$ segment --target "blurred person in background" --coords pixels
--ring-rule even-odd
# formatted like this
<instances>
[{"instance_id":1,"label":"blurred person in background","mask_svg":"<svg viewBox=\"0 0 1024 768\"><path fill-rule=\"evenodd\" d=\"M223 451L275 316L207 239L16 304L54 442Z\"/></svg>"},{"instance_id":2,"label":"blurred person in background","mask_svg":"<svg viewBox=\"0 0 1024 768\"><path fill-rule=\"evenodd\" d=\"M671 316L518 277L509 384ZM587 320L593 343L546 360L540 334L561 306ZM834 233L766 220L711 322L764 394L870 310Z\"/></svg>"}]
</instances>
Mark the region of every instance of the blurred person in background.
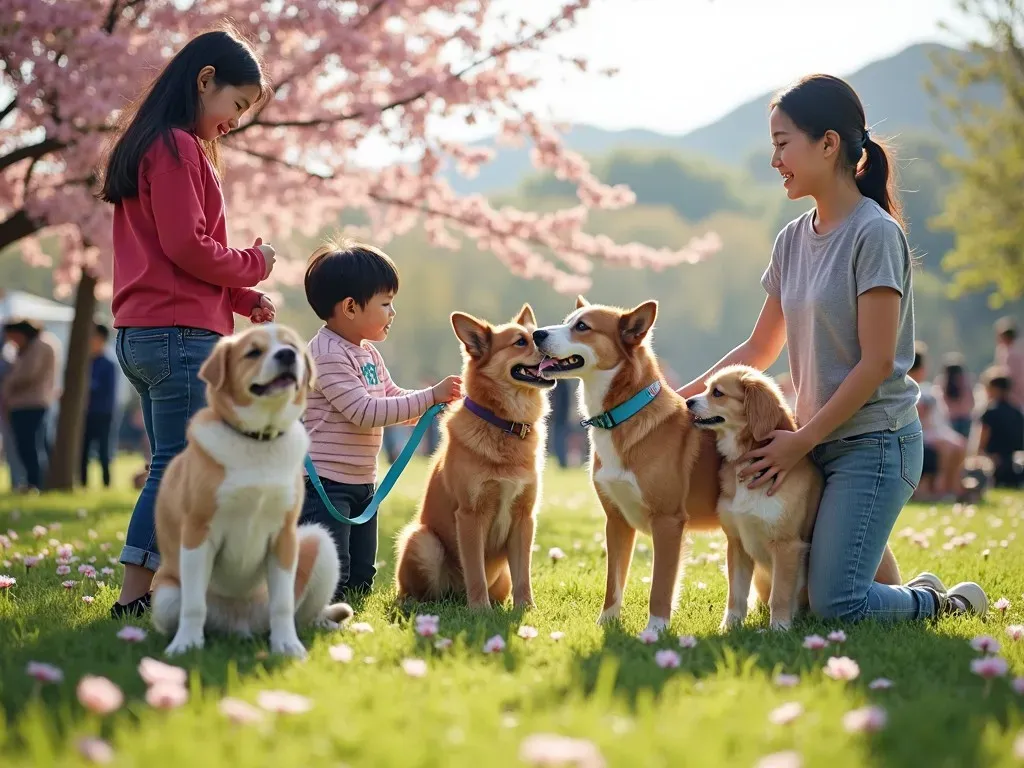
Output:
<instances>
[{"instance_id":1,"label":"blurred person in background","mask_svg":"<svg viewBox=\"0 0 1024 768\"><path fill-rule=\"evenodd\" d=\"M976 444L978 453L987 457L992 462L994 486L1002 488L1020 488L1021 476L1015 463L1014 454L1024 449L1024 414L1011 400L1013 382L1006 368L994 366L983 375L988 404L977 425L978 434Z\"/></svg>"},{"instance_id":2,"label":"blurred person in background","mask_svg":"<svg viewBox=\"0 0 1024 768\"><path fill-rule=\"evenodd\" d=\"M88 486L88 468L91 452L94 445L101 467L103 487L109 488L111 484L110 466L112 453L113 425L114 410L117 399L117 365L106 350L110 334L109 326L96 322L90 342L91 363L88 401L85 419L81 460L81 486Z\"/></svg>"},{"instance_id":3,"label":"blurred person in background","mask_svg":"<svg viewBox=\"0 0 1024 768\"><path fill-rule=\"evenodd\" d=\"M0 442L9 471L12 491L21 491L25 489L27 482L24 466L19 457L14 434L7 417L7 410L0 394ZM2 383L7 374L12 370L17 353L16 347L10 343L5 343L0 350L0 393L2 392Z\"/></svg>"},{"instance_id":4,"label":"blurred person in background","mask_svg":"<svg viewBox=\"0 0 1024 768\"><path fill-rule=\"evenodd\" d=\"M941 391L942 402L948 422L951 428L966 439L970 436L975 406L972 380L965 368L962 356L955 354L947 356L943 370L938 378L937 383Z\"/></svg>"},{"instance_id":5,"label":"blurred person in background","mask_svg":"<svg viewBox=\"0 0 1024 768\"><path fill-rule=\"evenodd\" d=\"M1010 395L1010 401L1019 408L1024 408L1024 349L1018 335L1017 322L1011 317L1007 316L1000 319L995 323L996 343L994 364L999 367L1005 369L1011 382L1012 389Z\"/></svg>"}]
</instances>

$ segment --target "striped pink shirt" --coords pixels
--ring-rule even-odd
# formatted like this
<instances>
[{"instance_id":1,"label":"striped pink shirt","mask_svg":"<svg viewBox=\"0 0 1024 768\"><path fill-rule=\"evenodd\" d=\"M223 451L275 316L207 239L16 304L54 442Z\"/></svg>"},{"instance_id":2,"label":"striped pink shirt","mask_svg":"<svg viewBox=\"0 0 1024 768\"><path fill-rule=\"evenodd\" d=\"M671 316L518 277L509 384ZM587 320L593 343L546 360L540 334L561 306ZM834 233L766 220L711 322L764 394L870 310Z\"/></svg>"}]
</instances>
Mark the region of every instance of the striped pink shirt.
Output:
<instances>
[{"instance_id":1,"label":"striped pink shirt","mask_svg":"<svg viewBox=\"0 0 1024 768\"><path fill-rule=\"evenodd\" d=\"M361 346L355 345L323 326L307 345L316 365L316 384L308 399L304 422L311 439L309 454L320 477L348 484L374 484L376 480L377 458L383 441L383 427L400 424L418 418L434 403L431 389L413 391L401 389L392 381L380 353L367 341Z\"/></svg>"}]
</instances>

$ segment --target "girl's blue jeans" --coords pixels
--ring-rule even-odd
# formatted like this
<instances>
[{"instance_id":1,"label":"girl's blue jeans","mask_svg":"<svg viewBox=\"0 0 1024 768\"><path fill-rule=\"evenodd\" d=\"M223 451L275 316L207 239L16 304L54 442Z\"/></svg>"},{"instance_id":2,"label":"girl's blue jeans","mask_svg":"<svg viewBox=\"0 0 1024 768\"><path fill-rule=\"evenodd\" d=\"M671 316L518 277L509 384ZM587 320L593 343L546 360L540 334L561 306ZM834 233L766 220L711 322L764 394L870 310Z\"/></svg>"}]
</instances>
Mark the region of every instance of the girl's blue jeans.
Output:
<instances>
[{"instance_id":1,"label":"girl's blue jeans","mask_svg":"<svg viewBox=\"0 0 1024 768\"><path fill-rule=\"evenodd\" d=\"M890 535L899 515L920 481L923 462L923 437L920 421L916 421L900 430L873 432L822 444L813 449L810 457L824 473L825 486L813 533L809 560L808 593L811 611L820 618L853 621L869 618L885 621L903 621L933 616L936 609L934 597L926 590L874 583L874 578Z\"/></svg>"},{"instance_id":2,"label":"girl's blue jeans","mask_svg":"<svg viewBox=\"0 0 1024 768\"><path fill-rule=\"evenodd\" d=\"M145 426L152 453L149 474L132 513L120 559L120 563L140 566L156 572L161 558L157 549L154 511L157 491L167 465L185 446L187 425L191 416L206 405L205 386L198 378L199 369L221 336L208 330L183 327L166 327L144 328L119 328L116 338L115 352L122 371L140 396Z\"/></svg>"}]
</instances>

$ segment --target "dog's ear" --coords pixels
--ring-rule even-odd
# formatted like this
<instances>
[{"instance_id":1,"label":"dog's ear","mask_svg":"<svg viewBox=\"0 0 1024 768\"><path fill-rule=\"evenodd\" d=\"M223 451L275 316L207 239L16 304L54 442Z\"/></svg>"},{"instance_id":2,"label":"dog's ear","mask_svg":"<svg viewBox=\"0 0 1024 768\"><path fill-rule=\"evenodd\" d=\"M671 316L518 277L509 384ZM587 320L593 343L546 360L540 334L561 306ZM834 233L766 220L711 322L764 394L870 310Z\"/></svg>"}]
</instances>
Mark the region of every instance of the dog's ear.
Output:
<instances>
[{"instance_id":1,"label":"dog's ear","mask_svg":"<svg viewBox=\"0 0 1024 768\"><path fill-rule=\"evenodd\" d=\"M514 322L531 330L535 330L537 327L536 319L532 308L529 303L524 303L524 304L519 313L513 321Z\"/></svg>"},{"instance_id":2,"label":"dog's ear","mask_svg":"<svg viewBox=\"0 0 1024 768\"><path fill-rule=\"evenodd\" d=\"M490 349L492 337L492 329L486 322L479 320L471 315L460 312L454 312L451 316L451 321L454 332L462 343L467 353L474 359L480 359L487 355Z\"/></svg>"},{"instance_id":3,"label":"dog's ear","mask_svg":"<svg viewBox=\"0 0 1024 768\"><path fill-rule=\"evenodd\" d=\"M744 410L748 425L754 440L758 442L764 441L772 431L776 430L784 420L785 413L780 405L777 397L768 384L757 378L749 378L745 380L744 401Z\"/></svg>"},{"instance_id":4,"label":"dog's ear","mask_svg":"<svg viewBox=\"0 0 1024 768\"><path fill-rule=\"evenodd\" d=\"M578 294L576 301L575 309L580 309L587 306L590 306L590 304L584 296Z\"/></svg>"},{"instance_id":5,"label":"dog's ear","mask_svg":"<svg viewBox=\"0 0 1024 768\"><path fill-rule=\"evenodd\" d=\"M229 355L233 343L230 337L226 337L219 340L211 353L201 366L198 372L198 378L207 384L207 392L217 392L223 389L228 379Z\"/></svg>"},{"instance_id":6,"label":"dog's ear","mask_svg":"<svg viewBox=\"0 0 1024 768\"><path fill-rule=\"evenodd\" d=\"M639 345L653 327L657 313L658 305L657 301L651 300L638 306L620 318L619 327L621 338L627 346Z\"/></svg>"}]
</instances>

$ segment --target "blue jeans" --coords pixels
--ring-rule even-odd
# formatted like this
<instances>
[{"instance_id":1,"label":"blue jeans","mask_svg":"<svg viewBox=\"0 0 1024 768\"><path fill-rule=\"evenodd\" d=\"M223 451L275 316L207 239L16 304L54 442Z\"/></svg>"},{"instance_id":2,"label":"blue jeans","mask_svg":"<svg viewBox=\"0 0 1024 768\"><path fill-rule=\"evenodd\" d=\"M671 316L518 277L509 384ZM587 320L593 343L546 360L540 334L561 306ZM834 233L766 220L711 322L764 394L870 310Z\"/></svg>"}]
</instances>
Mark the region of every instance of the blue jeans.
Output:
<instances>
[{"instance_id":1,"label":"blue jeans","mask_svg":"<svg viewBox=\"0 0 1024 768\"><path fill-rule=\"evenodd\" d=\"M43 477L47 469L48 459L46 428L46 408L11 409L8 414L11 428L14 436L19 458L24 469L27 486L38 490L43 488Z\"/></svg>"},{"instance_id":2,"label":"blue jeans","mask_svg":"<svg viewBox=\"0 0 1024 768\"><path fill-rule=\"evenodd\" d=\"M180 327L157 327L153 328L122 328L117 331L115 352L122 371L140 396L143 417L152 452L149 474L132 513L120 559L120 563L136 565L155 571L161 561L157 550L154 509L159 483L168 464L185 446L187 425L191 416L206 405L205 386L198 378L199 369L221 337L208 330Z\"/></svg>"},{"instance_id":3,"label":"blue jeans","mask_svg":"<svg viewBox=\"0 0 1024 768\"><path fill-rule=\"evenodd\" d=\"M811 611L820 618L853 621L869 618L885 621L902 621L934 616L936 609L935 600L927 590L877 584L874 577L895 522L919 483L923 464L923 437L920 422L916 421L900 430L873 432L822 444L813 449L811 457L824 473L825 486L812 537L809 561L808 592Z\"/></svg>"}]
</instances>

